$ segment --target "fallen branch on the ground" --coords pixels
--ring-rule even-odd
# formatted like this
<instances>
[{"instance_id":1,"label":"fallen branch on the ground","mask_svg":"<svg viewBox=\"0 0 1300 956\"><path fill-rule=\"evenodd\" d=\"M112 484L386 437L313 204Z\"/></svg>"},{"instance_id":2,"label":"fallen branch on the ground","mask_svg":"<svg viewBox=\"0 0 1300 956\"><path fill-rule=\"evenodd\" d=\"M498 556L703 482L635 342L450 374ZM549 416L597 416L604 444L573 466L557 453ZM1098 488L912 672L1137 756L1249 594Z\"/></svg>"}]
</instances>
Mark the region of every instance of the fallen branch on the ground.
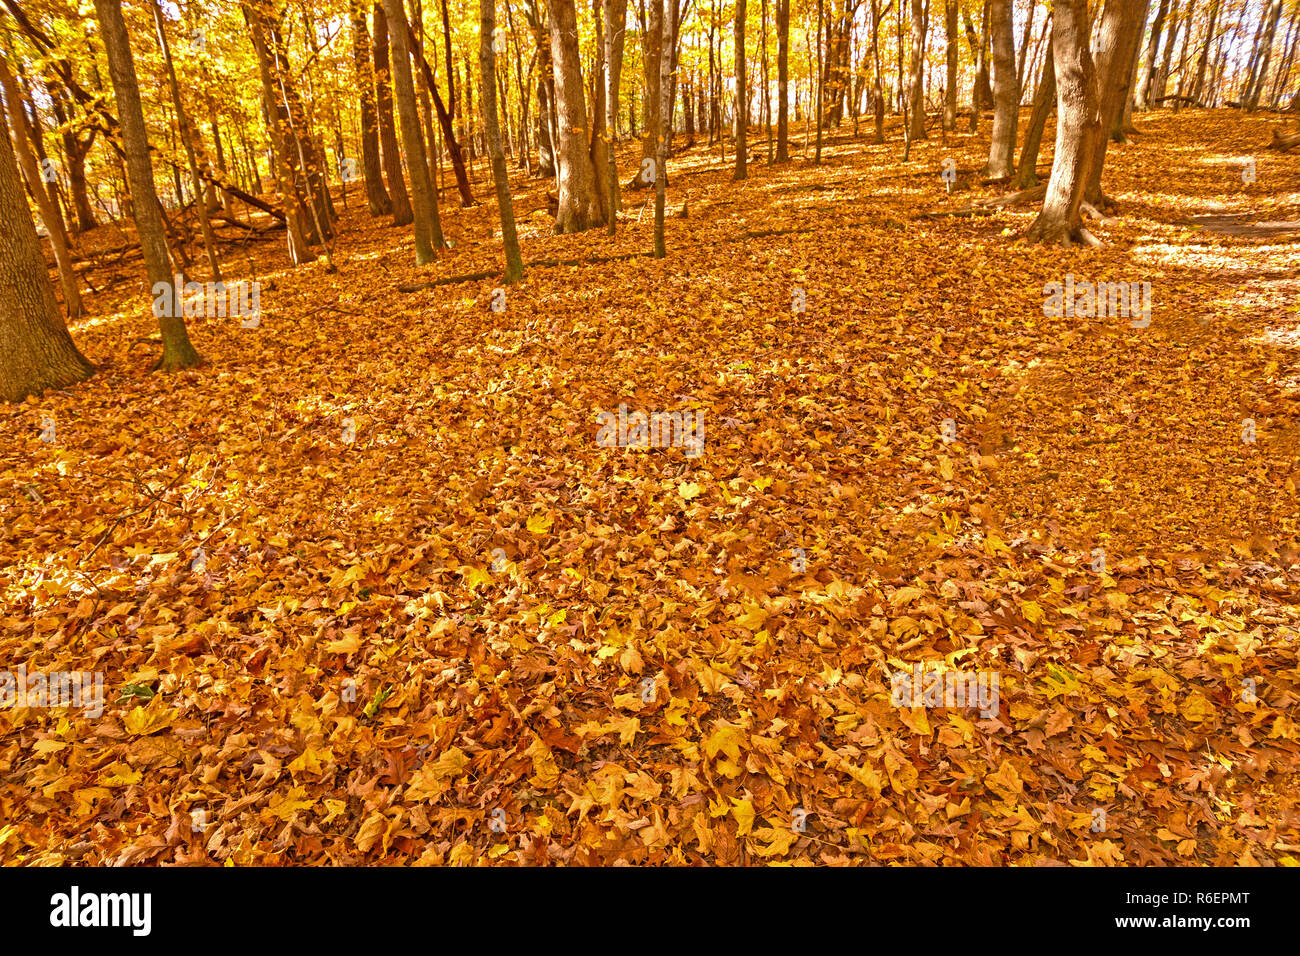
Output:
<instances>
[{"instance_id":1,"label":"fallen branch on the ground","mask_svg":"<svg viewBox=\"0 0 1300 956\"><path fill-rule=\"evenodd\" d=\"M1278 129L1274 129L1272 141L1267 148L1274 149L1281 151L1286 151L1300 144L1300 132L1292 133L1283 133Z\"/></svg>"},{"instance_id":2,"label":"fallen branch on the ground","mask_svg":"<svg viewBox=\"0 0 1300 956\"><path fill-rule=\"evenodd\" d=\"M614 256L559 260L554 259L536 260L526 263L524 268L549 268L567 266L576 266L614 262L644 257L651 257L651 253L639 252ZM446 277L421 283L402 283L397 286L398 291L410 293L425 290L439 286L483 280L502 276L502 272L497 270Z\"/></svg>"},{"instance_id":3,"label":"fallen branch on the ground","mask_svg":"<svg viewBox=\"0 0 1300 956\"><path fill-rule=\"evenodd\" d=\"M981 215L992 215L994 211L1020 205L1025 205L1040 202L1045 197L1048 183L1044 182L1034 187L1001 196L974 201L970 206L957 210L937 211L921 215L915 218L938 218L947 216L966 217Z\"/></svg>"}]
</instances>

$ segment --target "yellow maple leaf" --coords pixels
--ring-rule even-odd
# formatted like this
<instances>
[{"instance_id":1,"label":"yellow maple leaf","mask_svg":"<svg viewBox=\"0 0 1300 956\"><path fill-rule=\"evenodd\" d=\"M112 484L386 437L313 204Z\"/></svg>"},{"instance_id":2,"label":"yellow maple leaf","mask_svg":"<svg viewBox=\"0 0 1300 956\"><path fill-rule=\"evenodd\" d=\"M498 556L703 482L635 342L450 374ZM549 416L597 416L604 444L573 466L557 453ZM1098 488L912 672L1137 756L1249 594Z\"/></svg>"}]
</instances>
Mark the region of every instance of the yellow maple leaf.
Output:
<instances>
[{"instance_id":1,"label":"yellow maple leaf","mask_svg":"<svg viewBox=\"0 0 1300 956\"><path fill-rule=\"evenodd\" d=\"M125 716L124 725L128 733L135 735L145 735L154 733L167 727L172 723L176 715L174 710L165 707L161 695L155 695L145 707L137 706Z\"/></svg>"},{"instance_id":2,"label":"yellow maple leaf","mask_svg":"<svg viewBox=\"0 0 1300 956\"><path fill-rule=\"evenodd\" d=\"M737 822L738 826L737 836L743 836L750 833L755 817L755 809L750 799L740 800L733 797L731 801L733 805L730 812Z\"/></svg>"}]
</instances>

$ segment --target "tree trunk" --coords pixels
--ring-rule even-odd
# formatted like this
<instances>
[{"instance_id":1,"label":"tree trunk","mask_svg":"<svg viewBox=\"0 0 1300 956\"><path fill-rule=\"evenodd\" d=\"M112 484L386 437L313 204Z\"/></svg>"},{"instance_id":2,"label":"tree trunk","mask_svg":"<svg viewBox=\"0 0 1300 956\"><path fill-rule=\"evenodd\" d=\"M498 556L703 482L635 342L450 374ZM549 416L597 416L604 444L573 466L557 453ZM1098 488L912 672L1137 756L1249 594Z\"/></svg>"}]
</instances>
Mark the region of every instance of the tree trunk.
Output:
<instances>
[{"instance_id":1,"label":"tree trunk","mask_svg":"<svg viewBox=\"0 0 1300 956\"><path fill-rule=\"evenodd\" d=\"M431 184L411 68L410 51L410 32L401 0L383 0L391 44L392 76L410 184L413 215L413 228L416 266L435 260L434 244L443 245L436 197Z\"/></svg>"},{"instance_id":2,"label":"tree trunk","mask_svg":"<svg viewBox=\"0 0 1300 956\"><path fill-rule=\"evenodd\" d=\"M790 0L775 0L775 13L778 45L777 58L778 87L776 163L789 163L788 146L789 122L788 67L789 27Z\"/></svg>"},{"instance_id":3,"label":"tree trunk","mask_svg":"<svg viewBox=\"0 0 1300 956\"><path fill-rule=\"evenodd\" d=\"M380 138L375 93L374 73L371 61L371 47L365 12L360 0L349 0L349 11L352 34L353 63L360 96L361 151L368 205L371 216L389 215L392 211L392 202L384 187L380 154Z\"/></svg>"},{"instance_id":4,"label":"tree trunk","mask_svg":"<svg viewBox=\"0 0 1300 956\"><path fill-rule=\"evenodd\" d=\"M387 16L380 1L373 5L374 40L373 44L376 85L376 106L383 165L388 181L394 226L404 226L413 222L414 216L404 179L394 119L394 105L390 82L390 48Z\"/></svg>"},{"instance_id":5,"label":"tree trunk","mask_svg":"<svg viewBox=\"0 0 1300 956\"><path fill-rule=\"evenodd\" d=\"M524 269L517 234L507 169L501 143L496 101L494 36L495 30L495 0L480 0L480 47L479 52L481 71L480 93L482 105L486 146L490 157L501 225L506 264L504 282L511 285L523 277Z\"/></svg>"},{"instance_id":6,"label":"tree trunk","mask_svg":"<svg viewBox=\"0 0 1300 956\"><path fill-rule=\"evenodd\" d=\"M991 179L1003 179L1011 177L1015 171L1014 160L1018 119L1019 90L1017 86L1012 17L1013 7L1012 0L990 0L990 25L993 53L993 81L995 108L989 156L983 175Z\"/></svg>"},{"instance_id":7,"label":"tree trunk","mask_svg":"<svg viewBox=\"0 0 1300 956\"><path fill-rule=\"evenodd\" d=\"M927 19L928 6L921 0L911 0L912 21L911 25L912 59L910 73L910 123L909 140L927 139L925 125L924 78L925 68L925 45L928 26Z\"/></svg>"},{"instance_id":8,"label":"tree trunk","mask_svg":"<svg viewBox=\"0 0 1300 956\"><path fill-rule=\"evenodd\" d=\"M664 231L668 151L666 136L660 136L658 142L655 209L654 252L655 258L664 258L666 254ZM670 79L671 55L661 55L659 83L660 99L658 110L660 117L667 117L670 113L669 92L671 88ZM662 51L667 52L673 48L673 0L662 0L661 22L662 26ZM559 0L550 0L554 5ZM652 5L657 1L649 0Z\"/></svg>"},{"instance_id":9,"label":"tree trunk","mask_svg":"<svg viewBox=\"0 0 1300 956\"><path fill-rule=\"evenodd\" d=\"M560 168L557 215L554 228L556 233L568 233L584 231L604 224L596 183L596 173L591 159L586 132L587 116L579 58L576 13L573 0L548 0L557 113L557 132L560 148Z\"/></svg>"},{"instance_id":10,"label":"tree trunk","mask_svg":"<svg viewBox=\"0 0 1300 956\"><path fill-rule=\"evenodd\" d=\"M1127 97L1130 73L1129 69L1134 45L1140 43L1141 33L1138 21L1145 16L1146 0L1110 0L1103 13L1100 42L1096 62L1096 75L1098 79L1098 119L1102 133L1093 143L1093 155L1086 180L1084 200L1101 209L1103 203L1101 182L1112 126Z\"/></svg>"},{"instance_id":11,"label":"tree trunk","mask_svg":"<svg viewBox=\"0 0 1300 956\"><path fill-rule=\"evenodd\" d=\"M646 168L644 160L651 159L657 166L658 142L661 136L661 117L659 113L661 98L659 94L660 60L663 54L663 35L665 28L662 18L662 7L659 0L651 0L642 32L642 56L645 93L642 114L644 128L642 146L642 168ZM639 176L635 179L638 185L653 186L654 180Z\"/></svg>"},{"instance_id":12,"label":"tree trunk","mask_svg":"<svg viewBox=\"0 0 1300 956\"><path fill-rule=\"evenodd\" d=\"M1135 103L1135 94L1138 66L1141 53L1141 32L1146 20L1150 5L1150 0L1141 0L1141 12L1135 27L1139 35L1127 44L1131 51L1128 66L1123 104L1117 113L1110 131L1111 140L1118 143L1129 143L1128 134L1138 132L1132 124L1132 113Z\"/></svg>"},{"instance_id":13,"label":"tree trunk","mask_svg":"<svg viewBox=\"0 0 1300 956\"><path fill-rule=\"evenodd\" d=\"M945 0L946 75L943 123L943 129L949 131L956 130L958 57L959 49L958 22L958 0Z\"/></svg>"},{"instance_id":14,"label":"tree trunk","mask_svg":"<svg viewBox=\"0 0 1300 956\"><path fill-rule=\"evenodd\" d=\"M162 11L156 0L150 0L160 50L166 69L171 97L177 117L178 127L195 192L195 206L200 224L201 231L213 283L220 283L222 279L215 238L204 199L204 183L200 174L193 143L197 138L197 131L191 122L181 100L170 48L165 33Z\"/></svg>"},{"instance_id":15,"label":"tree trunk","mask_svg":"<svg viewBox=\"0 0 1300 956\"><path fill-rule=\"evenodd\" d=\"M284 206L288 249L291 261L296 265L314 261L315 257L308 247L306 183L296 155L299 151L282 103L277 94L274 74L275 66L267 42L265 23L259 9L246 4L244 10L257 60L262 89L263 114L272 146L272 167L278 192Z\"/></svg>"},{"instance_id":16,"label":"tree trunk","mask_svg":"<svg viewBox=\"0 0 1300 956\"><path fill-rule=\"evenodd\" d=\"M1135 102L1138 109L1146 111L1150 106L1149 96L1157 68L1157 57L1159 50L1159 44L1168 9L1169 0L1161 0L1152 26L1146 54L1147 68L1141 75L1135 95Z\"/></svg>"},{"instance_id":17,"label":"tree trunk","mask_svg":"<svg viewBox=\"0 0 1300 956\"><path fill-rule=\"evenodd\" d=\"M1086 0L1055 0L1052 13L1052 46L1058 98L1058 114L1054 161L1042 209L1027 231L1029 240L1051 244L1067 244L1073 239L1083 239L1080 209L1095 137L1102 135L1097 116L1097 99L1092 58L1089 49L1090 20Z\"/></svg>"},{"instance_id":18,"label":"tree trunk","mask_svg":"<svg viewBox=\"0 0 1300 956\"><path fill-rule=\"evenodd\" d=\"M884 144L884 95L879 44L879 31L882 15L880 0L871 0L872 24L871 44L873 60L874 143Z\"/></svg>"},{"instance_id":19,"label":"tree trunk","mask_svg":"<svg viewBox=\"0 0 1300 956\"><path fill-rule=\"evenodd\" d=\"M1180 25L1179 16L1180 0L1174 0L1168 15L1165 41L1163 51L1163 60L1148 89L1148 102L1157 102L1164 97L1174 48L1176 44Z\"/></svg>"},{"instance_id":20,"label":"tree trunk","mask_svg":"<svg viewBox=\"0 0 1300 956\"><path fill-rule=\"evenodd\" d=\"M603 0L606 76L605 102L607 134L610 140L606 158L609 201L607 223L608 235L616 235L617 213L621 206L614 136L617 124L618 103L626 25L627 0Z\"/></svg>"},{"instance_id":21,"label":"tree trunk","mask_svg":"<svg viewBox=\"0 0 1300 956\"><path fill-rule=\"evenodd\" d=\"M1289 21L1287 33L1283 45L1283 54L1276 72L1273 87L1269 101L1271 108L1275 110L1279 107L1283 90L1283 85L1290 72L1295 53L1297 38L1297 28L1300 24L1300 7L1296 7Z\"/></svg>"},{"instance_id":22,"label":"tree trunk","mask_svg":"<svg viewBox=\"0 0 1300 956\"><path fill-rule=\"evenodd\" d=\"M767 165L773 165L773 138L771 108L768 45L768 0L761 0L761 19L762 45L761 68L763 95L762 108L761 112L765 133L767 148Z\"/></svg>"},{"instance_id":23,"label":"tree trunk","mask_svg":"<svg viewBox=\"0 0 1300 956\"><path fill-rule=\"evenodd\" d=\"M1196 70L1196 76L1190 91L1191 97L1199 102L1204 91L1204 86L1210 51L1214 43L1221 4L1219 0L1212 0L1204 39Z\"/></svg>"},{"instance_id":24,"label":"tree trunk","mask_svg":"<svg viewBox=\"0 0 1300 956\"><path fill-rule=\"evenodd\" d=\"M79 318L86 313L80 294L78 278L73 266L63 219L42 179L35 155L29 142L31 136L23 106L23 97L11 72L4 54L0 52L0 80L10 116L14 150L31 194L36 201L54 252L68 318Z\"/></svg>"},{"instance_id":25,"label":"tree trunk","mask_svg":"<svg viewBox=\"0 0 1300 956\"><path fill-rule=\"evenodd\" d=\"M1259 99L1267 74L1277 25L1284 0L1274 0L1267 19L1259 52L1258 65L1251 78L1242 101L1242 108L1249 112L1257 109Z\"/></svg>"},{"instance_id":26,"label":"tree trunk","mask_svg":"<svg viewBox=\"0 0 1300 956\"><path fill-rule=\"evenodd\" d=\"M0 401L16 402L49 388L61 388L89 377L94 370L72 341L49 280L44 254L27 206L3 112L0 116L0 181L0 218L6 225L0 232L0 356Z\"/></svg>"},{"instance_id":27,"label":"tree trunk","mask_svg":"<svg viewBox=\"0 0 1300 956\"><path fill-rule=\"evenodd\" d=\"M733 180L738 181L747 179L747 148L748 100L745 70L745 30L746 0L736 0L734 26L736 103L735 112L735 135L736 153Z\"/></svg>"},{"instance_id":28,"label":"tree trunk","mask_svg":"<svg viewBox=\"0 0 1300 956\"><path fill-rule=\"evenodd\" d=\"M169 301L174 305L180 301L182 289L176 288L163 226L161 207L156 192L132 52L119 0L93 0L119 112L120 129L133 211L152 295L156 298L165 290L170 290ZM166 313L182 311L174 308L157 308L163 351L155 368L172 371L197 365L202 360L190 341L183 316Z\"/></svg>"},{"instance_id":29,"label":"tree trunk","mask_svg":"<svg viewBox=\"0 0 1300 956\"><path fill-rule=\"evenodd\" d=\"M1056 81L1052 49L1049 45L1042 77L1035 95L1030 121L1026 131L1016 178L1016 187L1023 190L1035 186L1038 182L1036 167L1046 122L1056 99Z\"/></svg>"},{"instance_id":30,"label":"tree trunk","mask_svg":"<svg viewBox=\"0 0 1300 956\"><path fill-rule=\"evenodd\" d=\"M817 71L815 79L816 85L815 105L816 119L816 135L815 164L821 164L822 134L824 114L823 93L823 45L821 40L823 27L823 0L817 0L817 28L816 53Z\"/></svg>"}]
</instances>

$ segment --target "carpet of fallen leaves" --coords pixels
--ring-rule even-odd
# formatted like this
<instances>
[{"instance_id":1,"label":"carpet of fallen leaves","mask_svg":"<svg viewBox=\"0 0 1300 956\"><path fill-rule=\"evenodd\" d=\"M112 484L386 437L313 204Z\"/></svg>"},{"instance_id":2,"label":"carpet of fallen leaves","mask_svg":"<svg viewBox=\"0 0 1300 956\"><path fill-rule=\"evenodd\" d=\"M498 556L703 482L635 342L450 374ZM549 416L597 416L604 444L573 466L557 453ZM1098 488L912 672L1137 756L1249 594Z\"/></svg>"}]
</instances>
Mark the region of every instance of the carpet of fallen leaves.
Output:
<instances>
[{"instance_id":1,"label":"carpet of fallen leaves","mask_svg":"<svg viewBox=\"0 0 1300 956\"><path fill-rule=\"evenodd\" d=\"M100 295L73 334L100 371L90 382L0 411L0 667L104 672L105 711L0 709L0 862L36 864L582 863L1299 864L1300 614L1300 234L1250 226L1300 219L1300 156L1264 152L1272 121L1191 111L1143 118L1135 144L1112 147L1106 184L1120 218L1094 226L1106 247L1092 251L1033 248L1017 238L1033 213L920 218L995 192L974 179L988 140L963 134L916 143L911 162L843 131L831 137L822 162L767 168L760 138L750 180L736 184L715 150L687 149L670 169L668 256L532 269L495 313L491 279L401 293L398 284L498 268L493 205L442 211L454 247L417 274L408 230L372 224L351 194L332 275L321 262L290 271L273 241L230 268L263 281L260 328L225 319L190 320L206 367L169 377L150 373L152 320L138 279ZM519 178L515 194L526 260L621 256L650 248L648 194L629 192L619 235L550 236L543 184ZM999 712L893 707L888 674L922 660L1001 674ZM1065 277L1152 283L1155 310L1145 330L1121 318L1045 318L1043 284ZM597 413L628 408L704 412L706 450L598 448ZM949 196L938 173L950 156L964 177ZM39 440L43 415L58 422L55 442Z\"/></svg>"}]
</instances>

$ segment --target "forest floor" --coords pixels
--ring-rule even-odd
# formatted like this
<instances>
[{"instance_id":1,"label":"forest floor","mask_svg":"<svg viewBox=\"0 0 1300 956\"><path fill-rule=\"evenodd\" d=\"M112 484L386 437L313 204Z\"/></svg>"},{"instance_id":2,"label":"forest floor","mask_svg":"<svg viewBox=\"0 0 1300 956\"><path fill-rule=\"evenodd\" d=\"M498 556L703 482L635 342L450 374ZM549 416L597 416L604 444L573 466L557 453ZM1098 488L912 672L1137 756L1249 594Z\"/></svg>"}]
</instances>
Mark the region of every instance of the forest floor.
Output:
<instances>
[{"instance_id":1,"label":"forest floor","mask_svg":"<svg viewBox=\"0 0 1300 956\"><path fill-rule=\"evenodd\" d=\"M204 367L171 376L150 373L156 330L139 276L95 296L73 336L100 371L86 382L0 413L0 667L104 673L105 710L0 708L0 863L659 863L1300 864L1300 668L1300 230L1253 225L1300 221L1300 155L1264 151L1274 121L1223 112L1141 115L1135 143L1111 148L1105 182L1119 215L1093 227L1102 249L1044 249L1018 239L1033 211L921 219L997 192L975 181L988 134L919 141L904 166L896 137L882 147L837 131L822 158L770 169L757 132L748 182L700 145L671 161L667 231L668 256L532 269L493 312L494 279L400 293L399 285L501 268L490 185L479 179L475 209L441 208L452 249L417 271L409 231L374 224L351 192L329 275L323 261L289 270L277 239L228 258L233 277L262 281L260 327L225 318L189 320ZM519 178L515 198L526 261L626 256L651 248L650 193L630 193L618 235L550 236L544 183ZM598 447L598 412L701 410L705 451ZM995 708L894 706L889 675L922 662L999 679ZM1044 315L1045 285L1082 280L1151 283L1153 321ZM938 173L950 156L963 177L950 197Z\"/></svg>"}]
</instances>

